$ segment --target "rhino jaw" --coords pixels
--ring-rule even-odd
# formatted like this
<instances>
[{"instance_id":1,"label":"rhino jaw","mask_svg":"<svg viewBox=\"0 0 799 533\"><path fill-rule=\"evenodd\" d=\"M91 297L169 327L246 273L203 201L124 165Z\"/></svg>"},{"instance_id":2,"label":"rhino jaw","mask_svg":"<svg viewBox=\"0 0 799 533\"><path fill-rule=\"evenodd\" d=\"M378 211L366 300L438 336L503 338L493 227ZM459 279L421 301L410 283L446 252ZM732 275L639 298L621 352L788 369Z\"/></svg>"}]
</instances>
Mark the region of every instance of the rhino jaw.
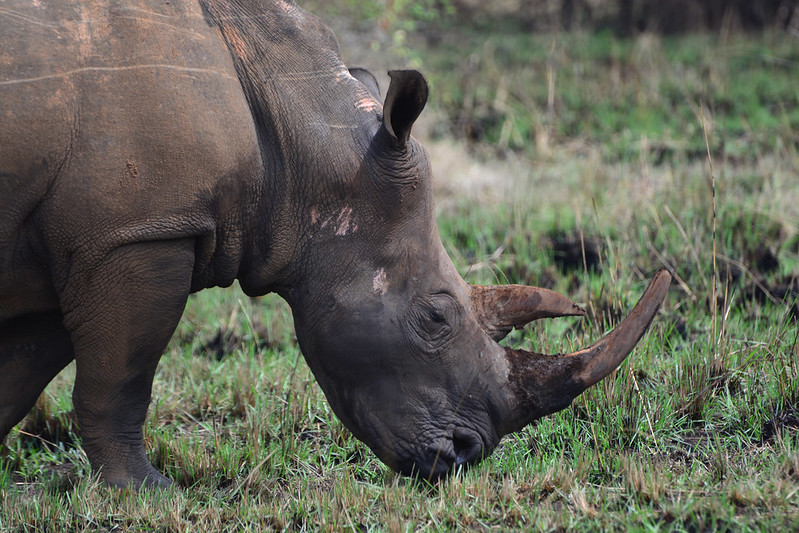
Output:
<instances>
[{"instance_id":1,"label":"rhino jaw","mask_svg":"<svg viewBox=\"0 0 799 533\"><path fill-rule=\"evenodd\" d=\"M507 434L517 431L540 417L556 412L570 405L573 399L616 369L632 350L655 317L671 283L671 275L665 270L657 273L629 315L609 334L589 347L573 353L550 355L509 348L505 348L505 357L509 368L508 381L511 409L510 415L499 430L500 434Z\"/></svg>"}]
</instances>

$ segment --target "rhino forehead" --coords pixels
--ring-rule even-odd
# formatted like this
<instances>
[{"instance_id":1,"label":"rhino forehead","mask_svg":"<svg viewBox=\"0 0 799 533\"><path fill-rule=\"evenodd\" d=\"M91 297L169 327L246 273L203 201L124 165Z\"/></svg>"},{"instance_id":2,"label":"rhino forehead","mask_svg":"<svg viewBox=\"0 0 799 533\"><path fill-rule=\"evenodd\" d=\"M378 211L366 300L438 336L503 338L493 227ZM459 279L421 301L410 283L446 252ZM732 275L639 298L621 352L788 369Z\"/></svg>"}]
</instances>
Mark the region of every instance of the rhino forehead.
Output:
<instances>
[{"instance_id":1,"label":"rhino forehead","mask_svg":"<svg viewBox=\"0 0 799 533\"><path fill-rule=\"evenodd\" d=\"M382 104L356 79L343 64L339 68L335 69L334 76L337 82L342 82L355 84L356 98L354 106L358 111L364 111L369 113L376 112L382 112Z\"/></svg>"}]
</instances>

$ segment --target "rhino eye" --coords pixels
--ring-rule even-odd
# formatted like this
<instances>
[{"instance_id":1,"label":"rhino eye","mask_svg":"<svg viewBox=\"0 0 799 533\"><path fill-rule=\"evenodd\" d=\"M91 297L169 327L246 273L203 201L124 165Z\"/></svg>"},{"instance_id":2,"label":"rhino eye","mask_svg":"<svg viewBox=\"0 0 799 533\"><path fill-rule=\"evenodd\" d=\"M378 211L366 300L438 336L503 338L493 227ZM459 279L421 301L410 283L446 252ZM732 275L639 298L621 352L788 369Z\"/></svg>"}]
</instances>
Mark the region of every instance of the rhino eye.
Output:
<instances>
[{"instance_id":1,"label":"rhino eye","mask_svg":"<svg viewBox=\"0 0 799 533\"><path fill-rule=\"evenodd\" d=\"M417 299L411 309L410 318L406 323L409 327L407 331L412 332L411 338L423 353L436 354L443 350L448 343L452 342L455 331L459 330L460 316L456 301L448 294L438 293Z\"/></svg>"},{"instance_id":2,"label":"rhino eye","mask_svg":"<svg viewBox=\"0 0 799 533\"><path fill-rule=\"evenodd\" d=\"M429 309L428 315L431 321L441 324L445 323L446 319L444 315L440 310L436 309Z\"/></svg>"},{"instance_id":3,"label":"rhino eye","mask_svg":"<svg viewBox=\"0 0 799 533\"><path fill-rule=\"evenodd\" d=\"M445 314L441 309L435 307L431 307L426 310L426 314L422 314L423 320L420 328L429 336L433 337L441 335L448 332L450 328L448 326Z\"/></svg>"}]
</instances>

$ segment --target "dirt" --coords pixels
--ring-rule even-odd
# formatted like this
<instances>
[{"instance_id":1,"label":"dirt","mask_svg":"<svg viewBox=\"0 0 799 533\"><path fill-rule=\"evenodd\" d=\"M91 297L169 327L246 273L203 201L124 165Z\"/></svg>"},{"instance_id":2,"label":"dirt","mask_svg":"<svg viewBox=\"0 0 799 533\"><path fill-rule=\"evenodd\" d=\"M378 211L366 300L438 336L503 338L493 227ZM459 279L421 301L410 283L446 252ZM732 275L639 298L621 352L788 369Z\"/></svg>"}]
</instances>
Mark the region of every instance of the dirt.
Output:
<instances>
[{"instance_id":1,"label":"dirt","mask_svg":"<svg viewBox=\"0 0 799 533\"><path fill-rule=\"evenodd\" d=\"M762 426L761 442L765 444L773 442L776 437L780 436L784 437L799 432L799 406L788 406L782 409L775 410L772 418L764 422Z\"/></svg>"},{"instance_id":2,"label":"dirt","mask_svg":"<svg viewBox=\"0 0 799 533\"><path fill-rule=\"evenodd\" d=\"M717 305L722 309L729 303L727 294L734 290L740 295L732 304L742 307L771 304L785 307L789 320L796 321L799 317L799 272L783 275L775 275L781 266L779 258L770 247L759 245L750 250L745 250L739 254L745 258L741 261L728 260L721 263L720 278L723 287L719 291Z\"/></svg>"},{"instance_id":3,"label":"dirt","mask_svg":"<svg viewBox=\"0 0 799 533\"><path fill-rule=\"evenodd\" d=\"M596 237L583 235L579 233L564 234L556 233L550 235L549 239L554 253L554 263L565 273L576 271L601 271L601 256L600 239Z\"/></svg>"},{"instance_id":4,"label":"dirt","mask_svg":"<svg viewBox=\"0 0 799 533\"><path fill-rule=\"evenodd\" d=\"M202 345L199 352L220 361L237 350L244 350L248 349L252 342L252 337L256 338L255 347L257 352L273 349L277 347L276 343L270 341L266 327L259 323L255 323L253 335L246 338L241 335L236 331L220 326L213 337Z\"/></svg>"}]
</instances>

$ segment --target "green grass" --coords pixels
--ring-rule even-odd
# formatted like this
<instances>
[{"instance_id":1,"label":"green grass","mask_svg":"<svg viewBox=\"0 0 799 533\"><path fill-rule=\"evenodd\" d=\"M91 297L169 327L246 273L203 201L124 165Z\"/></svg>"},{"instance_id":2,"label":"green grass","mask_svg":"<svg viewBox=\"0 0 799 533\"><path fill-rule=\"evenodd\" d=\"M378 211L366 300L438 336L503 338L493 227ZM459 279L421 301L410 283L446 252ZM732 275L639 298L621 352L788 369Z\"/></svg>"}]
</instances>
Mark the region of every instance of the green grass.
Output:
<instances>
[{"instance_id":1,"label":"green grass","mask_svg":"<svg viewBox=\"0 0 799 533\"><path fill-rule=\"evenodd\" d=\"M529 283L550 286L586 306L588 318L542 322L510 335L508 343L551 353L585 346L606 332L634 303L654 271L669 266L678 277L649 332L617 372L575 400L571 407L505 439L491 458L434 486L393 475L336 420L300 355L287 306L277 296L251 300L236 290L210 290L191 297L183 320L159 367L145 433L151 461L178 485L171 491L140 493L105 489L90 472L71 413L71 367L53 382L26 421L10 433L0 464L0 531L369 530L415 530L492 529L684 531L749 530L771 531L799 529L799 338L794 298L761 297L759 285L774 290L799 273L799 125L797 84L799 44L784 35L732 37L725 43L707 35L665 40L649 36L623 41L607 35L524 36L506 30L498 34L463 34L457 46L423 52L432 86L433 107L446 119L436 134L450 136L464 115L480 120L485 134L467 140L479 159L501 167L494 154L526 160L520 175L510 176L512 194L497 204L454 199L438 216L442 239L461 273L471 282ZM597 269L562 268L556 245L581 240L595 245ZM438 167L439 181L458 181ZM705 147L705 131L712 156L712 176ZM547 81L547 66L555 80L553 94ZM707 114L703 130L700 103Z\"/></svg>"}]
</instances>

